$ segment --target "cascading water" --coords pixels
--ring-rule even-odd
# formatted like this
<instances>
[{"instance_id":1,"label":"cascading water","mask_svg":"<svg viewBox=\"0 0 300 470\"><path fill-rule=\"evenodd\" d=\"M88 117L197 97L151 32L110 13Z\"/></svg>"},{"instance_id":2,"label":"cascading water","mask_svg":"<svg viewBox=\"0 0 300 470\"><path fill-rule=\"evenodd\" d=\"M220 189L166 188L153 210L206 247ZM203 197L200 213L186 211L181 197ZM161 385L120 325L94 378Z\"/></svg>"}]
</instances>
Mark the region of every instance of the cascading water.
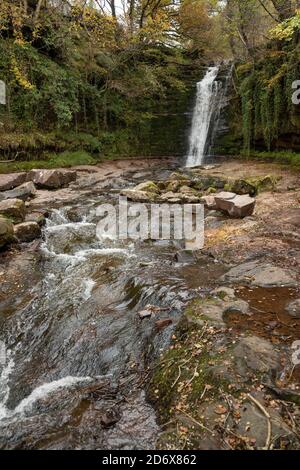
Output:
<instances>
[{"instance_id":1,"label":"cascading water","mask_svg":"<svg viewBox=\"0 0 300 470\"><path fill-rule=\"evenodd\" d=\"M194 167L202 164L204 159L211 122L218 103L219 83L216 79L220 68L216 66L208 68L207 72L202 81L197 83L197 93L196 102L193 114L191 133L190 136L189 151L186 164L187 167Z\"/></svg>"}]
</instances>

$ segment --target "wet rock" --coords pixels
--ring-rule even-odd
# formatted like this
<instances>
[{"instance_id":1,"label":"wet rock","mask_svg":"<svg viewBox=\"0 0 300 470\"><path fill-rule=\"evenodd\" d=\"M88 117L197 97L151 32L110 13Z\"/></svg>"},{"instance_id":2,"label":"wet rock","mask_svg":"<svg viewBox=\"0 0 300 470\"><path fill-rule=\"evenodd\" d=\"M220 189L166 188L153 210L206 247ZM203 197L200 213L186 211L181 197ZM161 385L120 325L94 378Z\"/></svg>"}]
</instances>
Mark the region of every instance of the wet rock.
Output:
<instances>
[{"instance_id":1,"label":"wet rock","mask_svg":"<svg viewBox=\"0 0 300 470\"><path fill-rule=\"evenodd\" d=\"M244 195L240 196L230 192L222 192L215 195L216 208L226 213L231 217L238 218L243 218L252 215L254 210L256 201L248 195Z\"/></svg>"},{"instance_id":2,"label":"wet rock","mask_svg":"<svg viewBox=\"0 0 300 470\"><path fill-rule=\"evenodd\" d=\"M164 319L158 320L155 322L155 326L159 329L162 329L168 326L173 323L172 319L168 318Z\"/></svg>"},{"instance_id":3,"label":"wet rock","mask_svg":"<svg viewBox=\"0 0 300 470\"><path fill-rule=\"evenodd\" d=\"M13 241L14 237L14 235L13 224L8 220L4 218L0 217L0 248L4 247L4 246Z\"/></svg>"},{"instance_id":4,"label":"wet rock","mask_svg":"<svg viewBox=\"0 0 300 470\"><path fill-rule=\"evenodd\" d=\"M25 205L23 201L19 199L6 199L8 200L1 201L0 204L0 215L10 219L15 223L19 223L23 221L25 216Z\"/></svg>"},{"instance_id":5,"label":"wet rock","mask_svg":"<svg viewBox=\"0 0 300 470\"><path fill-rule=\"evenodd\" d=\"M27 213L25 218L25 222L34 222L41 226L45 225L46 219L46 218L43 212L38 211L34 211L29 213Z\"/></svg>"},{"instance_id":6,"label":"wet rock","mask_svg":"<svg viewBox=\"0 0 300 470\"><path fill-rule=\"evenodd\" d=\"M224 308L223 313L223 318L231 314L237 314L250 316L252 315L250 311L248 302L239 299L231 303Z\"/></svg>"},{"instance_id":7,"label":"wet rock","mask_svg":"<svg viewBox=\"0 0 300 470\"><path fill-rule=\"evenodd\" d=\"M37 238L41 237L41 230L39 225L35 222L24 222L14 226L14 231L15 235L20 242L30 242Z\"/></svg>"},{"instance_id":8,"label":"wet rock","mask_svg":"<svg viewBox=\"0 0 300 470\"><path fill-rule=\"evenodd\" d=\"M246 377L249 369L256 372L266 373L272 370L278 370L280 365L279 360L279 355L272 344L262 338L255 336L249 336L244 338L240 338L238 343L232 351L234 356L237 370L241 376Z\"/></svg>"},{"instance_id":9,"label":"wet rock","mask_svg":"<svg viewBox=\"0 0 300 470\"><path fill-rule=\"evenodd\" d=\"M145 309L139 312L138 313L138 314L141 319L148 318L152 316L152 311L149 309Z\"/></svg>"},{"instance_id":10,"label":"wet rock","mask_svg":"<svg viewBox=\"0 0 300 470\"><path fill-rule=\"evenodd\" d=\"M231 288L224 286L222 286L217 288L212 291L212 295L219 297L221 299L229 298L231 299L235 298L235 292L233 288Z\"/></svg>"},{"instance_id":11,"label":"wet rock","mask_svg":"<svg viewBox=\"0 0 300 470\"><path fill-rule=\"evenodd\" d=\"M270 287L291 286L298 285L294 275L286 270L267 263L261 263L257 260L252 262L244 263L233 268L222 277L221 280L232 282L243 282L261 287Z\"/></svg>"},{"instance_id":12,"label":"wet rock","mask_svg":"<svg viewBox=\"0 0 300 470\"><path fill-rule=\"evenodd\" d=\"M72 182L75 181L77 176L76 171L68 170L43 170L35 169L30 171L27 177L27 181L32 181L36 186L40 188L51 189L57 189L66 186Z\"/></svg>"},{"instance_id":13,"label":"wet rock","mask_svg":"<svg viewBox=\"0 0 300 470\"><path fill-rule=\"evenodd\" d=\"M23 184L9 191L6 191L0 194L3 198L4 199L20 199L24 201L34 196L36 192L36 189L34 183L30 181L30 182L23 183Z\"/></svg>"},{"instance_id":14,"label":"wet rock","mask_svg":"<svg viewBox=\"0 0 300 470\"><path fill-rule=\"evenodd\" d=\"M12 189L24 183L26 179L26 175L25 171L20 173L6 174L1 174L0 177L0 191L7 191Z\"/></svg>"},{"instance_id":15,"label":"wet rock","mask_svg":"<svg viewBox=\"0 0 300 470\"><path fill-rule=\"evenodd\" d=\"M289 314L291 316L294 318L300 318L300 299L297 299L289 303L286 309L286 310Z\"/></svg>"}]
</instances>

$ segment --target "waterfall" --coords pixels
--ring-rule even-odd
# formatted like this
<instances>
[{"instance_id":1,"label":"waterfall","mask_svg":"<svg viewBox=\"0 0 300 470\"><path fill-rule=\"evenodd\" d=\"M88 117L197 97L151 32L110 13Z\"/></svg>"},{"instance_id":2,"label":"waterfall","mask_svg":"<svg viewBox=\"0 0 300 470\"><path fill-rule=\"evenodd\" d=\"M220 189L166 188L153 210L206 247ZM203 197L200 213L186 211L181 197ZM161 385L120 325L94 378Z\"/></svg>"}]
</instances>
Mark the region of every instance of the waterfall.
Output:
<instances>
[{"instance_id":1,"label":"waterfall","mask_svg":"<svg viewBox=\"0 0 300 470\"><path fill-rule=\"evenodd\" d=\"M197 166L202 164L205 155L209 133L213 116L218 106L218 99L220 84L216 79L220 68L216 66L208 68L208 69L202 81L197 83L197 91L196 102L193 113L192 124L189 142L189 152L187 157L186 166L191 167Z\"/></svg>"}]
</instances>

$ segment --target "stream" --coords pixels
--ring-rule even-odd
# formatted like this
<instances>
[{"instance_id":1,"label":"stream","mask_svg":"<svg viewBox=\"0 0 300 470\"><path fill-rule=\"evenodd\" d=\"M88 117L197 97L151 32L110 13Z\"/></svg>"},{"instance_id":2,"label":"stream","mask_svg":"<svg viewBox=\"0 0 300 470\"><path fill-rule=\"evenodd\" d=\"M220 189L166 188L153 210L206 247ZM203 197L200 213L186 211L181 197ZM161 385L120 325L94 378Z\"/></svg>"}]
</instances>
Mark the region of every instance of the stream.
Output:
<instances>
[{"instance_id":1,"label":"stream","mask_svg":"<svg viewBox=\"0 0 300 470\"><path fill-rule=\"evenodd\" d=\"M146 399L145 385L155 360L167 346L175 326L189 300L204 291L224 272L224 268L205 254L198 255L198 261L179 259L180 245L173 241L99 241L96 235L96 207L102 202L117 202L119 188L114 184L103 192L95 191L67 206L53 207L43 231L43 241L37 250L23 250L12 259L5 259L8 278L15 279L8 287L3 286L0 301L0 339L5 346L5 355L0 366L0 448L30 449L153 449L160 430L156 420L155 411ZM150 304L158 308L154 316L142 320L137 313ZM169 325L162 328L155 322L168 318ZM156 167L153 177L164 172ZM165 170L166 177L172 170Z\"/></svg>"}]
</instances>

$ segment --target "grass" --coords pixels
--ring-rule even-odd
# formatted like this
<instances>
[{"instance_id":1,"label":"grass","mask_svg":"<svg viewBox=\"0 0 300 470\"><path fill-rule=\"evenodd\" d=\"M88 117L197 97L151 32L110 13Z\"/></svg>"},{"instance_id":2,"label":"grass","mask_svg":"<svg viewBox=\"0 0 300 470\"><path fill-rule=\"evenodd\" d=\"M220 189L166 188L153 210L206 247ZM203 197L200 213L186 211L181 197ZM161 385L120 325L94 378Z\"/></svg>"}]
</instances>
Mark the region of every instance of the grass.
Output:
<instances>
[{"instance_id":1,"label":"grass","mask_svg":"<svg viewBox=\"0 0 300 470\"><path fill-rule=\"evenodd\" d=\"M250 151L250 153L242 153L242 157L245 157L250 159L254 158L263 161L267 161L274 162L282 164L285 164L297 169L300 169L300 153L289 151L268 151L262 152Z\"/></svg>"},{"instance_id":2,"label":"grass","mask_svg":"<svg viewBox=\"0 0 300 470\"><path fill-rule=\"evenodd\" d=\"M0 173L8 173L20 171L28 171L35 168L41 168L50 169L62 167L66 168L79 165L93 165L97 163L97 160L93 157L86 151L79 150L74 152L70 151L66 151L58 154L49 154L48 158L44 160L35 160L25 161L6 163L0 164Z\"/></svg>"}]
</instances>

